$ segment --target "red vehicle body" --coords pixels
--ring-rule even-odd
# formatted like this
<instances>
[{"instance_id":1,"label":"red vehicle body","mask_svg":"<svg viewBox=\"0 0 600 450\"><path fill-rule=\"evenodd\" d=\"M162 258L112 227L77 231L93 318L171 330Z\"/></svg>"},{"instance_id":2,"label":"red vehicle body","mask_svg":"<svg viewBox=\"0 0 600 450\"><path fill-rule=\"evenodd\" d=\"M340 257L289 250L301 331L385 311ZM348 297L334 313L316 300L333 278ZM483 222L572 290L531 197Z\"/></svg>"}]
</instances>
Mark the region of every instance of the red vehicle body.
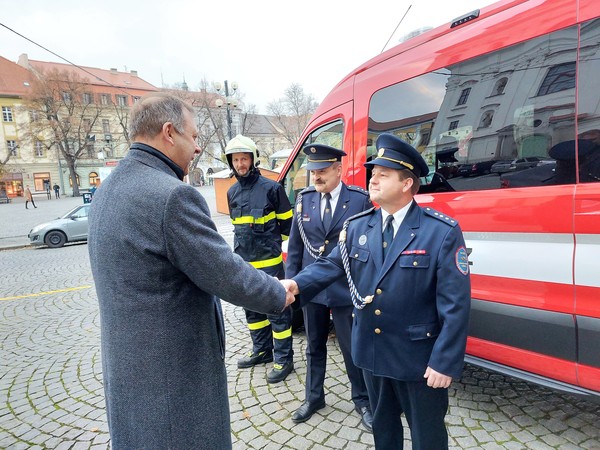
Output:
<instances>
[{"instance_id":1,"label":"red vehicle body","mask_svg":"<svg viewBox=\"0 0 600 450\"><path fill-rule=\"evenodd\" d=\"M457 25L442 26L409 40L373 58L345 77L321 103L286 163L280 179L293 202L298 191L310 184L301 147L315 141L344 149L348 155L343 162L345 183L367 187L370 174L363 164L376 153L374 143L380 132L392 132L410 143L420 151L432 169L415 200L421 205L428 205L459 220L469 249L472 278L472 312L466 361L569 392L600 397L600 155L600 3L596 0L505 0L472 13ZM447 179L437 172L438 155L456 148L457 164L535 156L556 163L519 171L501 180L497 172ZM520 176L512 185L509 177Z\"/></svg>"}]
</instances>

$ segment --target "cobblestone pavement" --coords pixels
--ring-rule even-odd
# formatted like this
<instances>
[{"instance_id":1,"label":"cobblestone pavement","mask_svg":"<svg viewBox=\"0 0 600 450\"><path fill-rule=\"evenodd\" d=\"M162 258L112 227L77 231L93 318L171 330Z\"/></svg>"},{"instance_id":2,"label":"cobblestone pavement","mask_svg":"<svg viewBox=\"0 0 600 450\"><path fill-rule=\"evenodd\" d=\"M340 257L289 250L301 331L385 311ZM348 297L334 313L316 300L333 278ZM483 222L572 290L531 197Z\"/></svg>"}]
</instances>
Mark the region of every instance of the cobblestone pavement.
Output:
<instances>
[{"instance_id":1,"label":"cobblestone pavement","mask_svg":"<svg viewBox=\"0 0 600 450\"><path fill-rule=\"evenodd\" d=\"M88 261L86 244L73 244L60 249L25 248L0 251L0 449L109 449L109 438L105 415L100 358L97 303ZM289 417L304 399L305 357L305 337L303 332L294 333L295 371L282 383L270 386L265 379L269 365L238 371L235 361L249 349L250 342L242 309L224 303L228 350L226 358L231 410L232 439L235 449L373 449L372 436L364 430L350 400L342 358L334 336L329 340L328 375L326 382L326 407L304 424L293 424ZM453 449L600 449L600 405L467 365L464 376L450 388L450 408L447 421ZM232 231L227 216L215 214L214 218L225 239L231 240ZM5 226L4 210L0 208L0 228ZM407 434L405 449L411 449Z\"/></svg>"}]
</instances>

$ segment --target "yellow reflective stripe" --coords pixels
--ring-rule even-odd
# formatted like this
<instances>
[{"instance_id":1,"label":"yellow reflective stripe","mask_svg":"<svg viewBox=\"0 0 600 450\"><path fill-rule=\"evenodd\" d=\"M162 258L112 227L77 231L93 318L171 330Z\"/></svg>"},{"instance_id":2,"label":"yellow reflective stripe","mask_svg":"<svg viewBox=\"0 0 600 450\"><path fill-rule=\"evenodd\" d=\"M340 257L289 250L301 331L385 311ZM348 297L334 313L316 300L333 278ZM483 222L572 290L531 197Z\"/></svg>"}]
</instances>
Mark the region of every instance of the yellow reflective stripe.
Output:
<instances>
[{"instance_id":1,"label":"yellow reflective stripe","mask_svg":"<svg viewBox=\"0 0 600 450\"><path fill-rule=\"evenodd\" d=\"M293 217L293 212L291 209L286 212L278 214L276 216L278 220L285 220L289 219Z\"/></svg>"},{"instance_id":2,"label":"yellow reflective stripe","mask_svg":"<svg viewBox=\"0 0 600 450\"><path fill-rule=\"evenodd\" d=\"M231 220L234 225L247 224L264 224L276 218L276 214L274 211L263 217L254 218L253 216L244 216L237 218Z\"/></svg>"},{"instance_id":3,"label":"yellow reflective stripe","mask_svg":"<svg viewBox=\"0 0 600 450\"><path fill-rule=\"evenodd\" d=\"M278 339L280 340L288 338L292 336L292 331L291 326L290 328L281 332L277 332L273 331L273 335L274 339Z\"/></svg>"},{"instance_id":4,"label":"yellow reflective stripe","mask_svg":"<svg viewBox=\"0 0 600 450\"><path fill-rule=\"evenodd\" d=\"M283 262L283 258L281 254L277 257L260 261L249 262L249 264L258 269L261 268L269 267L277 265Z\"/></svg>"},{"instance_id":5,"label":"yellow reflective stripe","mask_svg":"<svg viewBox=\"0 0 600 450\"><path fill-rule=\"evenodd\" d=\"M248 326L249 330L256 330L264 328L270 325L270 324L269 320L264 320L264 321L253 323L248 323Z\"/></svg>"},{"instance_id":6,"label":"yellow reflective stripe","mask_svg":"<svg viewBox=\"0 0 600 450\"><path fill-rule=\"evenodd\" d=\"M282 233L281 237L283 241L285 241L289 239L289 236L287 235L283 235Z\"/></svg>"}]
</instances>

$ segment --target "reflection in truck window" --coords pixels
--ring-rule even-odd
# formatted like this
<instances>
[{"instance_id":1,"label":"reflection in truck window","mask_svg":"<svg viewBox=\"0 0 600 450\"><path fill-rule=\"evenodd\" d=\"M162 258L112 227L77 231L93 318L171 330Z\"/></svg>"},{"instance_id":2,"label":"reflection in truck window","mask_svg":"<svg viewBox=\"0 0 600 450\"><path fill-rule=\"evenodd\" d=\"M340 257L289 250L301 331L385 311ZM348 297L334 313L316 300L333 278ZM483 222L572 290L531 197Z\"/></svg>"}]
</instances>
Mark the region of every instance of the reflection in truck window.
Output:
<instances>
[{"instance_id":1,"label":"reflection in truck window","mask_svg":"<svg viewBox=\"0 0 600 450\"><path fill-rule=\"evenodd\" d=\"M455 191L493 189L512 187L502 174L491 170L493 163L524 158L539 158L539 168L519 166L520 184L530 186L543 185L546 175L554 175L556 164L549 151L560 142L576 141L575 120L575 73L578 37L577 27L570 27L398 83L380 90L372 96L369 109L369 142L374 142L382 132L391 132L413 145L422 153L432 172L436 171L441 178L430 178L447 182ZM588 26L583 28L582 41L589 44L581 54L580 79L596 79L594 73L600 73L599 27ZM573 183L576 178L576 164L564 165L565 174L553 179L563 183ZM458 150L454 153L457 162L441 166L435 155L453 148ZM588 117L599 117L598 104L589 101ZM600 123L590 124L586 129L600 129ZM368 158L375 154L374 147L368 147ZM588 92L588 97L597 99L597 93ZM426 145L421 138L426 133L428 137ZM589 166L592 173L597 168Z\"/></svg>"}]
</instances>

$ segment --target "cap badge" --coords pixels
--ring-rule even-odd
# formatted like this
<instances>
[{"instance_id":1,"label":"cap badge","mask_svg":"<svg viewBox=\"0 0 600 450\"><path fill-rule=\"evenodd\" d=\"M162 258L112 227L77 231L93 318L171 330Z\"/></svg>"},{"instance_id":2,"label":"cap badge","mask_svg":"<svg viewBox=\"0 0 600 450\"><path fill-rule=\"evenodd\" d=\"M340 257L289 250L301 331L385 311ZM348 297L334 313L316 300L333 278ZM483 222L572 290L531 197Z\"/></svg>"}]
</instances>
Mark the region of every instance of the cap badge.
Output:
<instances>
[{"instance_id":1,"label":"cap badge","mask_svg":"<svg viewBox=\"0 0 600 450\"><path fill-rule=\"evenodd\" d=\"M310 150L310 152L314 154L315 152L316 154L316 149L313 147L311 147Z\"/></svg>"},{"instance_id":2,"label":"cap badge","mask_svg":"<svg viewBox=\"0 0 600 450\"><path fill-rule=\"evenodd\" d=\"M381 157L384 155L385 151L384 147L383 149L382 147L380 150L379 148L378 155L376 156Z\"/></svg>"}]
</instances>

